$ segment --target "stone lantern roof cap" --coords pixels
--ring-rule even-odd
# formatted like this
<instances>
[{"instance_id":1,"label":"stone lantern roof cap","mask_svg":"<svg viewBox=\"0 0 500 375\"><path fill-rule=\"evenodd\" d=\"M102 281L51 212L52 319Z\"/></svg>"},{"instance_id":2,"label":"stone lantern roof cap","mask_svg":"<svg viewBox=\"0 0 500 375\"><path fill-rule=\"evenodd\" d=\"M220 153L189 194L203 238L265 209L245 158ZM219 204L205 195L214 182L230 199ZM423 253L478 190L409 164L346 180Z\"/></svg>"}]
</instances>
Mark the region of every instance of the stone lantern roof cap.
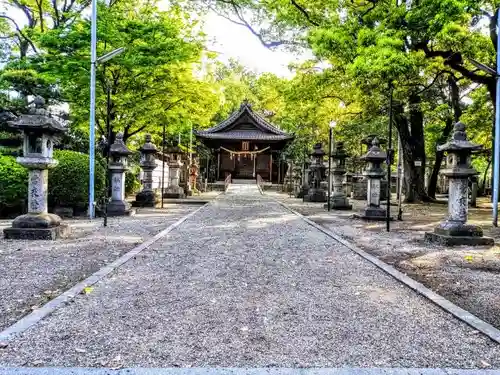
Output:
<instances>
[{"instance_id":1,"label":"stone lantern roof cap","mask_svg":"<svg viewBox=\"0 0 500 375\"><path fill-rule=\"evenodd\" d=\"M467 151L471 152L475 150L480 150L484 146L470 142L467 138L467 135L465 129L466 128L465 124L461 122L457 122L454 127L454 130L451 139L446 143L437 147L437 151L455 152L462 151Z\"/></svg>"},{"instance_id":2,"label":"stone lantern roof cap","mask_svg":"<svg viewBox=\"0 0 500 375\"><path fill-rule=\"evenodd\" d=\"M361 140L361 144L367 145L369 148L372 144L374 139L377 138L379 143L379 145L384 145L388 142L386 140L378 137L374 134L372 134L367 136Z\"/></svg>"},{"instance_id":3,"label":"stone lantern roof cap","mask_svg":"<svg viewBox=\"0 0 500 375\"><path fill-rule=\"evenodd\" d=\"M152 142L152 138L150 134L146 134L145 137L145 143L140 147L139 151L140 151L147 154L148 153L155 153L157 152L157 148L156 147Z\"/></svg>"},{"instance_id":4,"label":"stone lantern roof cap","mask_svg":"<svg viewBox=\"0 0 500 375\"><path fill-rule=\"evenodd\" d=\"M342 142L337 142L336 147L334 151L331 156L332 158L337 159L345 159L349 156L345 150L344 147L344 143Z\"/></svg>"},{"instance_id":5,"label":"stone lantern roof cap","mask_svg":"<svg viewBox=\"0 0 500 375\"><path fill-rule=\"evenodd\" d=\"M27 114L20 115L16 120L8 121L9 126L25 131L31 131L48 133L52 134L65 132L66 128L54 118L52 116L45 108L45 101L42 97L38 96L34 100L35 106L30 108Z\"/></svg>"},{"instance_id":6,"label":"stone lantern roof cap","mask_svg":"<svg viewBox=\"0 0 500 375\"><path fill-rule=\"evenodd\" d=\"M183 150L177 145L175 146L171 146L166 148L165 153L172 154L183 154Z\"/></svg>"},{"instance_id":7,"label":"stone lantern roof cap","mask_svg":"<svg viewBox=\"0 0 500 375\"><path fill-rule=\"evenodd\" d=\"M111 145L110 149L110 153L114 155L121 155L125 156L133 153L128 149L123 140L123 133L119 132L116 136L115 142Z\"/></svg>"},{"instance_id":8,"label":"stone lantern roof cap","mask_svg":"<svg viewBox=\"0 0 500 375\"><path fill-rule=\"evenodd\" d=\"M372 146L368 151L366 154L361 157L362 160L371 161L381 161L386 160L387 156L386 152L381 149L380 149L379 145L380 145L379 141L377 137L374 137L372 141Z\"/></svg>"},{"instance_id":9,"label":"stone lantern roof cap","mask_svg":"<svg viewBox=\"0 0 500 375\"><path fill-rule=\"evenodd\" d=\"M310 156L315 157L322 157L326 154L322 148L322 144L320 143L318 143L313 146L313 150L310 154Z\"/></svg>"}]
</instances>

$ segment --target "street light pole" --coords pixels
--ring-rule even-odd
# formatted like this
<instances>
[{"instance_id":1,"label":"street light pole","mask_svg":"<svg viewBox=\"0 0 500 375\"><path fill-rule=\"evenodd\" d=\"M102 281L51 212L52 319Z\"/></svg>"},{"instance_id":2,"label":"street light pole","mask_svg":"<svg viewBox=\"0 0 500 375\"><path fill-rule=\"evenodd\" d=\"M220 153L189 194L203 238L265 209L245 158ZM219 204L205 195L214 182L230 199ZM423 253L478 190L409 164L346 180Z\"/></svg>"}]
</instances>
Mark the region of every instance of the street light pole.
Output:
<instances>
[{"instance_id":1,"label":"street light pole","mask_svg":"<svg viewBox=\"0 0 500 375\"><path fill-rule=\"evenodd\" d=\"M335 121L331 121L329 125L329 131L328 162L328 204L327 202L328 211L331 211L331 197L332 183L331 166L331 162L333 149L332 145L333 137L333 128L335 127L336 123Z\"/></svg>"},{"instance_id":2,"label":"street light pole","mask_svg":"<svg viewBox=\"0 0 500 375\"><path fill-rule=\"evenodd\" d=\"M493 167L494 171L493 186L493 226L498 227L498 206L499 200L500 166L500 59L499 55L500 51L500 33L498 30L498 20L500 20L500 9L499 7L497 18L497 38L496 83L496 94L495 117L495 127L494 132L495 136L494 141Z\"/></svg>"},{"instance_id":3,"label":"street light pole","mask_svg":"<svg viewBox=\"0 0 500 375\"><path fill-rule=\"evenodd\" d=\"M161 190L161 208L164 208L164 201L163 197L164 191L164 183L165 163L165 153L166 133L166 129L165 122L163 122L162 144L162 171Z\"/></svg>"},{"instance_id":4,"label":"street light pole","mask_svg":"<svg viewBox=\"0 0 500 375\"><path fill-rule=\"evenodd\" d=\"M392 107L393 109L393 87L392 82L389 83L390 97L389 112L388 135L387 165L387 200L386 223L386 228L387 232L391 232L390 231L391 210L390 212L391 205L391 175L392 153L393 153L392 146L392 130L393 112Z\"/></svg>"},{"instance_id":5,"label":"street light pole","mask_svg":"<svg viewBox=\"0 0 500 375\"><path fill-rule=\"evenodd\" d=\"M110 112L111 102L111 92L109 83L105 78L106 82L106 92L107 96L106 105L106 128L107 136L106 134L107 140L106 165L107 171L106 169L105 190L104 215L104 219L103 226L106 227L107 225L107 220L108 216L107 214L108 210L107 209L109 196L108 195L109 188L108 175L110 154L111 140ZM105 72L104 72L103 72L105 77Z\"/></svg>"},{"instance_id":6,"label":"street light pole","mask_svg":"<svg viewBox=\"0 0 500 375\"><path fill-rule=\"evenodd\" d=\"M96 82L97 46L97 0L92 0L91 27L91 60L90 83L90 118L89 125L90 129L89 149L89 192L88 213L89 219L93 219L95 215L94 204L94 185L95 163L95 105L96 99L95 86Z\"/></svg>"}]
</instances>

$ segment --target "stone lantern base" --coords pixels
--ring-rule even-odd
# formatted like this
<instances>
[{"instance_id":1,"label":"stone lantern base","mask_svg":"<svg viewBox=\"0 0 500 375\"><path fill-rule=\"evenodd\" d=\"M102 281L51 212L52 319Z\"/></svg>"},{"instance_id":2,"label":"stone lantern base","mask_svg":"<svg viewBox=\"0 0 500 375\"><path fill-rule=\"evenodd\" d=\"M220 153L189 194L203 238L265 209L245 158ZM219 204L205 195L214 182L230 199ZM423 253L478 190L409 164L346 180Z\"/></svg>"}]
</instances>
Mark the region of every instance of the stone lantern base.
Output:
<instances>
[{"instance_id":1,"label":"stone lantern base","mask_svg":"<svg viewBox=\"0 0 500 375\"><path fill-rule=\"evenodd\" d=\"M300 187L296 195L295 194L296 198L304 198L306 196L309 189L309 186L306 184Z\"/></svg>"},{"instance_id":2,"label":"stone lantern base","mask_svg":"<svg viewBox=\"0 0 500 375\"><path fill-rule=\"evenodd\" d=\"M327 194L326 190L319 188L310 188L308 191L306 196L304 197L306 202L316 202L320 203L327 202Z\"/></svg>"},{"instance_id":3,"label":"stone lantern base","mask_svg":"<svg viewBox=\"0 0 500 375\"><path fill-rule=\"evenodd\" d=\"M331 195L329 205L330 203L330 208L336 210L351 210L352 206L349 202L348 198L345 196L332 196ZM328 201L323 207L328 209Z\"/></svg>"},{"instance_id":4,"label":"stone lantern base","mask_svg":"<svg viewBox=\"0 0 500 375\"><path fill-rule=\"evenodd\" d=\"M124 201L117 200L113 201L112 199L107 206L107 215L108 217L119 216L129 216L134 214L135 212L136 211L132 210L131 206L128 202Z\"/></svg>"},{"instance_id":5,"label":"stone lantern base","mask_svg":"<svg viewBox=\"0 0 500 375\"><path fill-rule=\"evenodd\" d=\"M132 203L132 206L137 207L155 207L156 205L159 201L159 197L157 193L151 190L146 190L148 191L143 191L139 192L136 196L136 200Z\"/></svg>"},{"instance_id":6,"label":"stone lantern base","mask_svg":"<svg viewBox=\"0 0 500 375\"><path fill-rule=\"evenodd\" d=\"M362 214L355 214L354 217L359 219L373 221L386 221L386 219L387 213L385 208L373 206L367 206ZM392 221L394 217L390 217L389 220Z\"/></svg>"},{"instance_id":7,"label":"stone lantern base","mask_svg":"<svg viewBox=\"0 0 500 375\"><path fill-rule=\"evenodd\" d=\"M434 232L425 232L425 240L431 242L447 246L458 246L462 245L475 246L490 246L494 245L494 238L483 237L483 231L481 227L474 225L466 224L459 222L447 220L441 223L434 229Z\"/></svg>"},{"instance_id":8,"label":"stone lantern base","mask_svg":"<svg viewBox=\"0 0 500 375\"><path fill-rule=\"evenodd\" d=\"M61 224L61 219L59 216L52 214L26 214L17 217L12 223L12 227L3 229L5 239L24 240L54 240L67 237L71 232L71 227L65 224Z\"/></svg>"},{"instance_id":9,"label":"stone lantern base","mask_svg":"<svg viewBox=\"0 0 500 375\"><path fill-rule=\"evenodd\" d=\"M182 187L178 186L169 186L163 194L163 198L183 199L185 196L184 190Z\"/></svg>"}]
</instances>

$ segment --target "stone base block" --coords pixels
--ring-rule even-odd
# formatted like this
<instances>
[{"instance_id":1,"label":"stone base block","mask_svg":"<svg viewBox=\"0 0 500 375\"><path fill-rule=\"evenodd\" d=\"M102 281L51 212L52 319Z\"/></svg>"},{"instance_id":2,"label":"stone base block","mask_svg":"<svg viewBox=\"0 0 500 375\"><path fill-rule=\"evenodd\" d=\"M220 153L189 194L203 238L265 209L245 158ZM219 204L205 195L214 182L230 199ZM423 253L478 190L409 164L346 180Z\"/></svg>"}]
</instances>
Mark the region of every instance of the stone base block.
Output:
<instances>
[{"instance_id":1,"label":"stone base block","mask_svg":"<svg viewBox=\"0 0 500 375\"><path fill-rule=\"evenodd\" d=\"M352 206L349 202L347 198L348 197L331 197L330 202L330 208L336 210L351 210ZM327 210L329 206L328 201L324 206Z\"/></svg>"},{"instance_id":2,"label":"stone base block","mask_svg":"<svg viewBox=\"0 0 500 375\"><path fill-rule=\"evenodd\" d=\"M157 202L159 201L157 194L153 191L142 191L136 195L136 199L132 204L133 207L155 207Z\"/></svg>"},{"instance_id":3,"label":"stone base block","mask_svg":"<svg viewBox=\"0 0 500 375\"><path fill-rule=\"evenodd\" d=\"M494 246L494 239L486 237L460 236L452 236L440 234L432 232L426 232L424 237L426 241L446 246L458 246L462 245L473 246Z\"/></svg>"},{"instance_id":4,"label":"stone base block","mask_svg":"<svg viewBox=\"0 0 500 375\"><path fill-rule=\"evenodd\" d=\"M184 188L178 186L176 187L172 187L172 186L168 188L167 188L165 192L163 194L163 198L176 199L181 199L185 198Z\"/></svg>"},{"instance_id":5,"label":"stone base block","mask_svg":"<svg viewBox=\"0 0 500 375\"><path fill-rule=\"evenodd\" d=\"M108 204L107 209L107 215L108 217L119 216L129 216L134 214L135 212L131 209L131 205L128 202L124 201L112 201Z\"/></svg>"},{"instance_id":6,"label":"stone base block","mask_svg":"<svg viewBox=\"0 0 500 375\"><path fill-rule=\"evenodd\" d=\"M462 245L477 246L490 246L494 244L494 240L491 238L483 237L483 231L481 227L474 225L472 225L457 221L448 220L439 224L434 230L434 232L425 233L425 239L431 242L437 243L448 246L458 246Z\"/></svg>"},{"instance_id":7,"label":"stone base block","mask_svg":"<svg viewBox=\"0 0 500 375\"><path fill-rule=\"evenodd\" d=\"M366 207L363 213L361 214L357 214L353 215L355 219L356 218L364 220L375 221L386 221L387 219L386 214L387 216L386 210L380 207L375 207L369 206L371 207ZM389 220L392 221L394 217L390 217Z\"/></svg>"},{"instance_id":8,"label":"stone base block","mask_svg":"<svg viewBox=\"0 0 500 375\"><path fill-rule=\"evenodd\" d=\"M306 201L311 202L316 202L320 203L327 202L327 193L325 190L321 189L310 189L308 192L307 196L305 198Z\"/></svg>"},{"instance_id":9,"label":"stone base block","mask_svg":"<svg viewBox=\"0 0 500 375\"><path fill-rule=\"evenodd\" d=\"M5 239L20 240L55 240L59 238L65 238L69 236L71 232L71 226L64 224L55 227L47 228L5 228L3 231Z\"/></svg>"}]
</instances>

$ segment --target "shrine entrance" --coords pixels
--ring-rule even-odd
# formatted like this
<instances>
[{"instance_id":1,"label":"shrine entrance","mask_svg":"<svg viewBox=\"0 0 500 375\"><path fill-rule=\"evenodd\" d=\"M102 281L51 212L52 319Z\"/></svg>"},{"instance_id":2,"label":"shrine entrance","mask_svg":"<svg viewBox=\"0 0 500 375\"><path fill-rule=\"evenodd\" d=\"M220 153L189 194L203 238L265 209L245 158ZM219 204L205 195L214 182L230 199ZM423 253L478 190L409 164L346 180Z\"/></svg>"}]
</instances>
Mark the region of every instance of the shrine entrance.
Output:
<instances>
[{"instance_id":1,"label":"shrine entrance","mask_svg":"<svg viewBox=\"0 0 500 375\"><path fill-rule=\"evenodd\" d=\"M220 181L230 175L235 179L255 179L259 174L264 181L281 184L284 177L284 169L283 162L279 155L294 138L294 134L289 134L272 125L259 115L253 111L249 103L245 101L239 109L230 115L228 119L209 129L194 132L195 136L206 146L212 150L216 164L216 179Z\"/></svg>"}]
</instances>

